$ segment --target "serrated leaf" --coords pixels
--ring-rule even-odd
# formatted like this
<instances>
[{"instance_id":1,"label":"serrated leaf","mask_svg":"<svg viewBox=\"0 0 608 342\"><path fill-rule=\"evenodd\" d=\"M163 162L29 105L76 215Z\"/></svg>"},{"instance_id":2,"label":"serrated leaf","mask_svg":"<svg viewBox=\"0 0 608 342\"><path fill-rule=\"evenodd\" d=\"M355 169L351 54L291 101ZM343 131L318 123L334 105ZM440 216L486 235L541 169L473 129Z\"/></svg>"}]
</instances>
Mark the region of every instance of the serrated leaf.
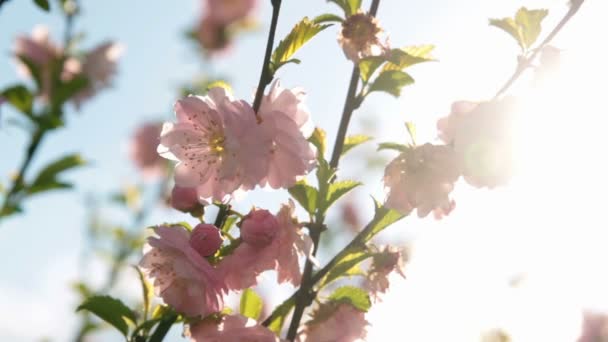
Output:
<instances>
[{"instance_id":1,"label":"serrated leaf","mask_svg":"<svg viewBox=\"0 0 608 342\"><path fill-rule=\"evenodd\" d=\"M326 150L326 133L322 128L316 127L315 128L312 134L308 139L308 141L314 145L317 149L320 158L323 158Z\"/></svg>"},{"instance_id":2,"label":"serrated leaf","mask_svg":"<svg viewBox=\"0 0 608 342\"><path fill-rule=\"evenodd\" d=\"M380 73L380 75L374 80L369 89L370 93L374 91L381 91L386 92L396 97L400 96L403 87L414 83L414 79L410 75L405 72L398 70L388 70Z\"/></svg>"},{"instance_id":3,"label":"serrated leaf","mask_svg":"<svg viewBox=\"0 0 608 342\"><path fill-rule=\"evenodd\" d=\"M361 6L361 4L362 0L329 0L327 1L332 2L338 5L344 12L346 16L349 16L355 14Z\"/></svg>"},{"instance_id":4,"label":"serrated leaf","mask_svg":"<svg viewBox=\"0 0 608 342\"><path fill-rule=\"evenodd\" d=\"M273 318L267 326L269 330L273 331L277 336L281 332L283 325L287 317L295 306L295 299L291 298L275 308L272 314Z\"/></svg>"},{"instance_id":5,"label":"serrated leaf","mask_svg":"<svg viewBox=\"0 0 608 342\"><path fill-rule=\"evenodd\" d=\"M359 269L359 264L363 261L372 256L372 254L364 250L357 249L350 252L340 259L320 282L320 287L323 287L341 277L358 275L362 275L364 274L360 268Z\"/></svg>"},{"instance_id":6,"label":"serrated leaf","mask_svg":"<svg viewBox=\"0 0 608 342\"><path fill-rule=\"evenodd\" d=\"M436 61L431 54L435 47L436 46L428 44L426 45L410 46L399 49L392 49L389 58L389 62L385 64L383 70L403 70L413 65L427 62Z\"/></svg>"},{"instance_id":7,"label":"serrated leaf","mask_svg":"<svg viewBox=\"0 0 608 342\"><path fill-rule=\"evenodd\" d=\"M391 142L385 142L378 144L378 146L377 151L384 150L394 150L402 152L406 151L408 147L405 145L397 143Z\"/></svg>"},{"instance_id":8,"label":"serrated leaf","mask_svg":"<svg viewBox=\"0 0 608 342\"><path fill-rule=\"evenodd\" d=\"M3 98L20 112L25 114L30 118L32 118L32 111L34 99L34 95L23 85L17 85L4 89L0 94L0 96Z\"/></svg>"},{"instance_id":9,"label":"serrated leaf","mask_svg":"<svg viewBox=\"0 0 608 342\"><path fill-rule=\"evenodd\" d=\"M308 19L308 17L304 17L298 24L297 23L285 39L280 42L274 51L271 58L271 74L274 74L279 68L282 65L289 60L301 47L318 33L331 25L324 25L318 24Z\"/></svg>"},{"instance_id":10,"label":"serrated leaf","mask_svg":"<svg viewBox=\"0 0 608 342\"><path fill-rule=\"evenodd\" d=\"M363 183L359 182L350 180L342 180L344 181L339 181L331 183L328 188L327 197L322 207L320 207L321 212L323 213L336 201L341 197L350 191Z\"/></svg>"},{"instance_id":11,"label":"serrated leaf","mask_svg":"<svg viewBox=\"0 0 608 342\"><path fill-rule=\"evenodd\" d=\"M523 43L528 49L534 44L541 32L541 24L544 19L548 14L548 10L544 9L534 10L529 10L525 7L521 7L516 13L515 20L521 29L522 35Z\"/></svg>"},{"instance_id":12,"label":"serrated leaf","mask_svg":"<svg viewBox=\"0 0 608 342\"><path fill-rule=\"evenodd\" d=\"M126 338L129 329L128 322L135 324L136 320L135 313L123 303L119 300L108 296L95 296L89 298L78 307L76 311L87 310L113 326L121 332Z\"/></svg>"},{"instance_id":13,"label":"serrated leaf","mask_svg":"<svg viewBox=\"0 0 608 342\"><path fill-rule=\"evenodd\" d=\"M329 296L329 300L334 302L345 303L349 304L353 306L361 311L367 312L371 306L371 301L367 292L360 288L352 286L344 286L337 289Z\"/></svg>"},{"instance_id":14,"label":"serrated leaf","mask_svg":"<svg viewBox=\"0 0 608 342\"><path fill-rule=\"evenodd\" d=\"M381 65L387 61L386 56L369 56L371 57L366 57L360 60L358 64L361 79L365 84L369 81L374 73Z\"/></svg>"},{"instance_id":15,"label":"serrated leaf","mask_svg":"<svg viewBox=\"0 0 608 342\"><path fill-rule=\"evenodd\" d=\"M345 138L344 144L343 146L342 155L344 155L353 148L373 139L372 137L366 135L362 135L361 134L357 135L352 135Z\"/></svg>"},{"instance_id":16,"label":"serrated leaf","mask_svg":"<svg viewBox=\"0 0 608 342\"><path fill-rule=\"evenodd\" d=\"M326 23L340 23L344 21L345 20L341 17L334 14L327 13L318 16L313 19L312 21L317 24Z\"/></svg>"},{"instance_id":17,"label":"serrated leaf","mask_svg":"<svg viewBox=\"0 0 608 342\"><path fill-rule=\"evenodd\" d=\"M69 169L77 167L85 164L85 161L77 154L71 154L63 157L49 164L43 169L40 172L33 182L31 183L30 188L33 188L43 186L48 183L60 183L55 179L60 173Z\"/></svg>"},{"instance_id":18,"label":"serrated leaf","mask_svg":"<svg viewBox=\"0 0 608 342\"><path fill-rule=\"evenodd\" d=\"M50 11L50 4L48 0L34 0L34 3L41 9L47 12Z\"/></svg>"},{"instance_id":19,"label":"serrated leaf","mask_svg":"<svg viewBox=\"0 0 608 342\"><path fill-rule=\"evenodd\" d=\"M373 218L364 230L369 232L361 239L364 243L369 241L376 235L390 225L398 221L406 216L406 214L402 214L397 211L393 209L389 209L375 199L374 200L375 213Z\"/></svg>"},{"instance_id":20,"label":"serrated leaf","mask_svg":"<svg viewBox=\"0 0 608 342\"><path fill-rule=\"evenodd\" d=\"M258 320L263 308L263 301L261 297L253 290L248 288L244 290L241 296L240 305L240 314L247 317Z\"/></svg>"},{"instance_id":21,"label":"serrated leaf","mask_svg":"<svg viewBox=\"0 0 608 342\"><path fill-rule=\"evenodd\" d=\"M312 186L308 185L304 180L298 181L295 185L289 188L288 191L293 198L311 215L314 215L315 209L317 208L317 204L318 190Z\"/></svg>"}]
</instances>

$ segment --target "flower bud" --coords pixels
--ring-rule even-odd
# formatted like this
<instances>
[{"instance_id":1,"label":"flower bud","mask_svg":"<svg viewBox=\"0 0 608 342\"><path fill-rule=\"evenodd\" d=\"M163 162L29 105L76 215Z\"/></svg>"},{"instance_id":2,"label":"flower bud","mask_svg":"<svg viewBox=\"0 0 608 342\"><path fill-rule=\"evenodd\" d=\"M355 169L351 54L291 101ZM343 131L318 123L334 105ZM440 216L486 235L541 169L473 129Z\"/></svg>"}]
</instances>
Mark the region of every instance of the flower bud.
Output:
<instances>
[{"instance_id":1,"label":"flower bud","mask_svg":"<svg viewBox=\"0 0 608 342\"><path fill-rule=\"evenodd\" d=\"M266 210L256 210L254 209L246 216L241 226L241 236L244 242L252 246L261 248L271 244L277 233L279 228L279 224L275 216Z\"/></svg>"},{"instance_id":2,"label":"flower bud","mask_svg":"<svg viewBox=\"0 0 608 342\"><path fill-rule=\"evenodd\" d=\"M171 196L171 205L173 208L186 213L191 213L196 216L199 216L203 214L203 206L207 203L202 203L199 201L197 192L195 188L174 186Z\"/></svg>"},{"instance_id":3,"label":"flower bud","mask_svg":"<svg viewBox=\"0 0 608 342\"><path fill-rule=\"evenodd\" d=\"M213 255L220 247L222 245L223 239L218 228L213 225L209 224L198 224L193 230L190 239L190 246L196 250L201 256L205 257Z\"/></svg>"}]
</instances>

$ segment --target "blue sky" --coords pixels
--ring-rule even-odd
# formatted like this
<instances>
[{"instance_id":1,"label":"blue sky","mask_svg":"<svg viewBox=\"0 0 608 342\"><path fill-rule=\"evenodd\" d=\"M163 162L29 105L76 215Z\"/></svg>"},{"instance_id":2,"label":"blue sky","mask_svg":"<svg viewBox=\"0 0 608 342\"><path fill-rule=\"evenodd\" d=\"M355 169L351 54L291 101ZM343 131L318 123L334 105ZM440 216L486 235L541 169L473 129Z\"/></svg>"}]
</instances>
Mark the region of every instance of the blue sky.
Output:
<instances>
[{"instance_id":1,"label":"blue sky","mask_svg":"<svg viewBox=\"0 0 608 342\"><path fill-rule=\"evenodd\" d=\"M75 29L87 33L82 47L89 48L106 39L115 40L127 46L114 87L85 104L81 112L68 111L66 126L48 137L32 165L32 171L69 152L78 152L91 163L66 177L77 185L76 190L39 196L26 202L24 214L11 217L0 224L0 257L3 273L0 282L0 340L28 341L45 335L63 341L70 335L75 316L72 312L75 303L68 285L78 275L77 260L84 245L85 212L82 203L87 193L108 193L126 184L138 182L138 175L128 158L128 140L135 128L147 119L172 119L171 107L176 99L177 87L203 69L210 70L183 37L184 30L196 21L200 12L198 1L117 1L83 1L83 14L77 19ZM438 63L429 63L412 69L411 74L418 81L397 100L385 94L371 96L355 119L350 132L366 133L371 121L381 141L401 139L403 121L412 120L418 123L420 140L433 140L435 118L446 114L452 101L463 98L478 99L491 96L514 68L517 47L507 36L487 26L487 18L509 16L521 5L547 7L553 11L546 24L556 23L565 9L563 0L463 0L459 1L431 0L423 2L383 0L378 15L395 46L435 43ZM326 130L331 144L343 103L351 67L336 43L337 28L329 28L297 54L304 63L283 68L278 75L286 87L303 86L306 90L313 121ZM262 24L258 30L238 39L230 54L221 57L211 69L218 75L225 75L231 81L236 97L250 99L258 80L270 11L269 1L263 1L258 15ZM0 89L19 81L10 54L15 36L29 33L36 24L48 25L55 40L63 35L63 21L56 11L46 14L36 9L30 1L14 0L6 3L0 12ZM16 114L3 107L0 131L0 182L5 185L10 174L20 163L27 140L22 129L6 122ZM301 1L284 0L277 36L282 38L301 17L337 11L337 7L320 0ZM599 0L590 0L579 16L588 19L572 23L574 33L564 32L563 38L571 49L584 49L586 44L573 38L601 21L592 14L600 8ZM259 197L269 208L276 208L285 195L273 196L261 191L244 199L240 207L247 208ZM366 193L380 194L380 173L365 173L369 185L357 193L367 205ZM362 172L362 165L354 159L344 163L343 174L354 176ZM149 223L179 218L177 214L160 209L150 218ZM102 264L88 273L94 278L104 269ZM15 312L28 312L28 319L17 318ZM371 153L371 146L360 153Z\"/></svg>"}]
</instances>

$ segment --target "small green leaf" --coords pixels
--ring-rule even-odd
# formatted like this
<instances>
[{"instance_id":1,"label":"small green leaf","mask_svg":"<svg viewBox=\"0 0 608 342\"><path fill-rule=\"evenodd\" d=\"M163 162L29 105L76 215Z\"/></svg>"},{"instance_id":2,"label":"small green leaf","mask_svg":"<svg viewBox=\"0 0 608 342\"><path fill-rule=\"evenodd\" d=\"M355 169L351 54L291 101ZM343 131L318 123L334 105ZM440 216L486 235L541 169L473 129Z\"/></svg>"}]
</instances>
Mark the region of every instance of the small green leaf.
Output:
<instances>
[{"instance_id":1,"label":"small green leaf","mask_svg":"<svg viewBox=\"0 0 608 342\"><path fill-rule=\"evenodd\" d=\"M357 135L353 135L346 137L344 143L342 153L342 155L344 155L353 148L373 139L372 137L366 135L362 135L361 134Z\"/></svg>"},{"instance_id":2,"label":"small green leaf","mask_svg":"<svg viewBox=\"0 0 608 342\"><path fill-rule=\"evenodd\" d=\"M365 83L369 81L374 73L381 65L387 61L386 56L369 56L371 57L366 57L360 60L358 64L360 73L361 80Z\"/></svg>"},{"instance_id":3,"label":"small green leaf","mask_svg":"<svg viewBox=\"0 0 608 342\"><path fill-rule=\"evenodd\" d=\"M541 32L541 24L544 19L548 14L548 10L544 9L534 10L529 10L525 7L521 7L516 13L515 20L521 29L523 41L523 44L529 49L534 44Z\"/></svg>"},{"instance_id":4,"label":"small green leaf","mask_svg":"<svg viewBox=\"0 0 608 342\"><path fill-rule=\"evenodd\" d=\"M323 207L320 207L321 212L323 213L336 201L341 197L356 187L362 185L362 183L356 181L348 180L341 181L335 182L329 184L326 201L324 202Z\"/></svg>"},{"instance_id":5,"label":"small green leaf","mask_svg":"<svg viewBox=\"0 0 608 342\"><path fill-rule=\"evenodd\" d=\"M134 266L134 267L138 274L142 288L142 292L143 302L144 320L147 320L151 307L152 301L154 297L154 288L152 284L148 281L146 277L138 266Z\"/></svg>"},{"instance_id":6,"label":"small green leaf","mask_svg":"<svg viewBox=\"0 0 608 342\"><path fill-rule=\"evenodd\" d=\"M334 302L345 303L352 305L361 311L367 312L371 306L371 301L367 292L360 288L352 286L344 286L337 289L330 295L329 300Z\"/></svg>"},{"instance_id":7,"label":"small green leaf","mask_svg":"<svg viewBox=\"0 0 608 342\"><path fill-rule=\"evenodd\" d=\"M321 25L314 22L305 17L297 24L295 26L285 39L280 42L274 51L271 60L272 69L271 74L276 73L280 66L284 64L291 59L291 58L301 47L318 33L331 25Z\"/></svg>"},{"instance_id":8,"label":"small green leaf","mask_svg":"<svg viewBox=\"0 0 608 342\"><path fill-rule=\"evenodd\" d=\"M23 85L16 85L5 89L0 94L5 100L22 113L26 114L30 118L32 118L32 111L34 99L34 95Z\"/></svg>"},{"instance_id":9,"label":"small green leaf","mask_svg":"<svg viewBox=\"0 0 608 342\"><path fill-rule=\"evenodd\" d=\"M295 298L291 298L275 308L271 315L273 318L267 326L269 330L273 331L277 336L281 332L283 325L287 317L295 306Z\"/></svg>"},{"instance_id":10,"label":"small green leaf","mask_svg":"<svg viewBox=\"0 0 608 342\"><path fill-rule=\"evenodd\" d=\"M364 274L359 267L359 264L363 261L372 256L368 251L355 248L339 260L331 269L327 274L320 282L320 287L323 287L328 284L341 277L358 275L362 275Z\"/></svg>"},{"instance_id":11,"label":"small green leaf","mask_svg":"<svg viewBox=\"0 0 608 342\"><path fill-rule=\"evenodd\" d=\"M412 122L407 122L405 123L407 131L413 144L416 145L416 127L414 123Z\"/></svg>"},{"instance_id":12,"label":"small green leaf","mask_svg":"<svg viewBox=\"0 0 608 342\"><path fill-rule=\"evenodd\" d=\"M328 13L317 16L312 21L317 24L326 23L340 23L344 21L345 20L341 17L333 14Z\"/></svg>"},{"instance_id":13,"label":"small green leaf","mask_svg":"<svg viewBox=\"0 0 608 342\"><path fill-rule=\"evenodd\" d=\"M369 232L363 238L363 242L367 242L384 229L394 223L400 220L406 216L393 209L389 209L376 200L374 198L375 213L373 218L364 230Z\"/></svg>"},{"instance_id":14,"label":"small green leaf","mask_svg":"<svg viewBox=\"0 0 608 342\"><path fill-rule=\"evenodd\" d=\"M51 163L44 168L38 175L29 187L32 188L44 186L48 183L60 183L55 179L60 173L69 169L77 167L85 164L85 162L77 153L72 155L68 155L57 160Z\"/></svg>"},{"instance_id":15,"label":"small green leaf","mask_svg":"<svg viewBox=\"0 0 608 342\"><path fill-rule=\"evenodd\" d=\"M361 6L361 4L362 0L329 0L327 1L332 2L336 4L341 7L347 17L348 16L355 14Z\"/></svg>"},{"instance_id":16,"label":"small green leaf","mask_svg":"<svg viewBox=\"0 0 608 342\"><path fill-rule=\"evenodd\" d=\"M427 45L410 46L399 49L392 49L390 54L389 61L384 67L383 70L403 70L413 65L426 62L437 61L432 57L431 53L434 49L434 45L427 44Z\"/></svg>"},{"instance_id":17,"label":"small green leaf","mask_svg":"<svg viewBox=\"0 0 608 342\"><path fill-rule=\"evenodd\" d=\"M172 326L176 322L178 315L174 313L172 313L163 316L153 334L149 338L148 342L162 342L168 332Z\"/></svg>"},{"instance_id":18,"label":"small green leaf","mask_svg":"<svg viewBox=\"0 0 608 342\"><path fill-rule=\"evenodd\" d=\"M135 324L136 318L134 312L119 300L108 296L95 296L89 298L78 307L76 311L85 310L89 311L116 328L126 337L129 329L128 322Z\"/></svg>"},{"instance_id":19,"label":"small green leaf","mask_svg":"<svg viewBox=\"0 0 608 342\"><path fill-rule=\"evenodd\" d=\"M489 19L489 25L501 29L506 32L514 38L518 43L524 51L525 47L523 43L523 39L522 34L519 27L515 21L511 18L504 18L502 19Z\"/></svg>"},{"instance_id":20,"label":"small green leaf","mask_svg":"<svg viewBox=\"0 0 608 342\"><path fill-rule=\"evenodd\" d=\"M381 91L386 92L396 97L400 96L401 90L404 86L409 85L414 83L414 79L408 74L402 71L398 70L388 70L382 72L374 81L369 88L369 92L377 91Z\"/></svg>"},{"instance_id":21,"label":"small green leaf","mask_svg":"<svg viewBox=\"0 0 608 342\"><path fill-rule=\"evenodd\" d=\"M230 84L223 80L214 80L205 85L205 87L207 91L213 88L219 87L225 89L227 92L232 93L232 88L230 85Z\"/></svg>"},{"instance_id":22,"label":"small green leaf","mask_svg":"<svg viewBox=\"0 0 608 342\"><path fill-rule=\"evenodd\" d=\"M63 104L79 92L85 89L89 84L88 79L84 76L77 76L72 79L66 82L62 82L53 95L53 104L58 107Z\"/></svg>"},{"instance_id":23,"label":"small green leaf","mask_svg":"<svg viewBox=\"0 0 608 342\"><path fill-rule=\"evenodd\" d=\"M293 198L311 215L313 215L317 206L318 190L312 186L308 185L304 180L299 181L293 186L288 189L288 191Z\"/></svg>"},{"instance_id":24,"label":"small green leaf","mask_svg":"<svg viewBox=\"0 0 608 342\"><path fill-rule=\"evenodd\" d=\"M378 146L377 151L384 150L394 150L402 152L406 151L408 147L405 145L397 143L391 142L385 142L378 144Z\"/></svg>"},{"instance_id":25,"label":"small green leaf","mask_svg":"<svg viewBox=\"0 0 608 342\"><path fill-rule=\"evenodd\" d=\"M319 158L323 158L326 150L326 133L322 128L316 127L315 128L312 134L308 139L308 141L314 145L317 149Z\"/></svg>"},{"instance_id":26,"label":"small green leaf","mask_svg":"<svg viewBox=\"0 0 608 342\"><path fill-rule=\"evenodd\" d=\"M41 9L47 12L50 11L50 5L48 1L49 0L34 0L34 3Z\"/></svg>"},{"instance_id":27,"label":"small green leaf","mask_svg":"<svg viewBox=\"0 0 608 342\"><path fill-rule=\"evenodd\" d=\"M328 162L324 159L319 159L317 167L316 174L318 182L318 193L323 194L327 194L329 183L335 174L335 170L331 168ZM317 203L317 207L321 208L325 206L324 202L326 197L319 196L319 203Z\"/></svg>"},{"instance_id":28,"label":"small green leaf","mask_svg":"<svg viewBox=\"0 0 608 342\"><path fill-rule=\"evenodd\" d=\"M225 233L229 232L232 227L237 220L238 220L238 216L234 215L230 216L228 216L224 222L220 230Z\"/></svg>"},{"instance_id":29,"label":"small green leaf","mask_svg":"<svg viewBox=\"0 0 608 342\"><path fill-rule=\"evenodd\" d=\"M69 189L73 187L72 184L55 180L49 180L47 181L38 183L27 187L27 193L31 195L42 192L53 190Z\"/></svg>"},{"instance_id":30,"label":"small green leaf","mask_svg":"<svg viewBox=\"0 0 608 342\"><path fill-rule=\"evenodd\" d=\"M261 297L253 290L248 288L244 290L241 296L240 305L240 314L253 319L258 320L263 308L263 301Z\"/></svg>"}]
</instances>

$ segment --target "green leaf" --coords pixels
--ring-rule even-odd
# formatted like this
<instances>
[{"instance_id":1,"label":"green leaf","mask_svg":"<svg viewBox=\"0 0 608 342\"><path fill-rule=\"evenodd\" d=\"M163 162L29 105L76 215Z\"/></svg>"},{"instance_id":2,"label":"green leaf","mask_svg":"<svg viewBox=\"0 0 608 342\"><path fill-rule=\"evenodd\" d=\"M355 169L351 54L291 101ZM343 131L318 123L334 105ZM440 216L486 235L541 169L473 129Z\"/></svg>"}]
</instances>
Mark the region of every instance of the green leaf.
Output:
<instances>
[{"instance_id":1,"label":"green leaf","mask_svg":"<svg viewBox=\"0 0 608 342\"><path fill-rule=\"evenodd\" d=\"M353 148L373 139L372 137L366 135L362 135L361 134L357 135L353 135L346 137L344 143L342 153L342 155L344 155Z\"/></svg>"},{"instance_id":2,"label":"green leaf","mask_svg":"<svg viewBox=\"0 0 608 342\"><path fill-rule=\"evenodd\" d=\"M386 56L369 56L371 57L366 57L360 60L358 65L360 73L361 80L365 83L369 81L374 73L381 65L387 61Z\"/></svg>"},{"instance_id":3,"label":"green leaf","mask_svg":"<svg viewBox=\"0 0 608 342\"><path fill-rule=\"evenodd\" d=\"M394 150L402 152L406 151L408 147L405 145L397 143L391 142L385 142L378 144L378 146L377 151L384 150Z\"/></svg>"},{"instance_id":4,"label":"green leaf","mask_svg":"<svg viewBox=\"0 0 608 342\"><path fill-rule=\"evenodd\" d=\"M311 215L313 215L317 206L318 190L312 186L308 185L304 180L299 181L293 186L288 189L288 191L293 198Z\"/></svg>"},{"instance_id":5,"label":"green leaf","mask_svg":"<svg viewBox=\"0 0 608 342\"><path fill-rule=\"evenodd\" d=\"M528 49L534 44L541 32L541 24L544 19L548 14L548 10L544 9L534 10L529 10L525 7L521 7L516 13L515 20L521 29L522 35L523 43Z\"/></svg>"},{"instance_id":6,"label":"green leaf","mask_svg":"<svg viewBox=\"0 0 608 342\"><path fill-rule=\"evenodd\" d=\"M84 76L77 76L72 79L66 82L62 82L55 92L52 97L53 103L55 106L59 107L75 95L80 91L86 88L89 84L88 79Z\"/></svg>"},{"instance_id":7,"label":"green leaf","mask_svg":"<svg viewBox=\"0 0 608 342\"><path fill-rule=\"evenodd\" d=\"M35 184L27 187L27 193L31 195L42 192L53 190L69 189L73 187L72 184L55 180L49 180L43 183Z\"/></svg>"},{"instance_id":8,"label":"green leaf","mask_svg":"<svg viewBox=\"0 0 608 342\"><path fill-rule=\"evenodd\" d=\"M244 290L241 296L240 305L240 314L253 319L258 320L263 308L263 301L261 297L253 290L248 288Z\"/></svg>"},{"instance_id":9,"label":"green leaf","mask_svg":"<svg viewBox=\"0 0 608 342\"><path fill-rule=\"evenodd\" d=\"M414 123L412 122L407 122L405 123L407 131L414 146L415 144L416 146L416 127Z\"/></svg>"},{"instance_id":10,"label":"green leaf","mask_svg":"<svg viewBox=\"0 0 608 342\"><path fill-rule=\"evenodd\" d=\"M139 277L142 288L143 306L144 316L144 320L147 320L151 307L152 301L154 297L154 288L152 284L148 281L146 277L138 266L133 266L137 272Z\"/></svg>"},{"instance_id":11,"label":"green leaf","mask_svg":"<svg viewBox=\"0 0 608 342\"><path fill-rule=\"evenodd\" d=\"M134 312L119 300L108 296L95 296L89 298L78 307L76 311L85 310L89 311L116 328L126 337L129 329L128 322L135 324L136 318Z\"/></svg>"},{"instance_id":12,"label":"green leaf","mask_svg":"<svg viewBox=\"0 0 608 342\"><path fill-rule=\"evenodd\" d=\"M340 181L329 184L326 201L324 202L323 207L320 207L321 212L323 213L336 201L341 197L356 187L362 185L362 183L356 181L348 180L343 180L345 181Z\"/></svg>"},{"instance_id":13,"label":"green leaf","mask_svg":"<svg viewBox=\"0 0 608 342\"><path fill-rule=\"evenodd\" d=\"M85 161L77 154L71 154L73 155L68 155L51 163L44 168L38 175L35 179L30 186L30 188L43 187L47 185L45 184L60 183L55 179L60 173L69 169L77 167L85 164Z\"/></svg>"},{"instance_id":14,"label":"green leaf","mask_svg":"<svg viewBox=\"0 0 608 342\"><path fill-rule=\"evenodd\" d=\"M26 66L28 70L35 82L37 87L38 91L42 91L42 80L40 71L37 65L30 59L28 57L20 55L16 57Z\"/></svg>"},{"instance_id":15,"label":"green leaf","mask_svg":"<svg viewBox=\"0 0 608 342\"><path fill-rule=\"evenodd\" d=\"M317 167L316 174L318 182L318 194L327 194L330 180L332 179L336 171L332 169L329 164L325 159L319 159ZM317 203L317 207L321 208L325 206L325 201L326 197L319 196L319 202Z\"/></svg>"},{"instance_id":16,"label":"green leaf","mask_svg":"<svg viewBox=\"0 0 608 342\"><path fill-rule=\"evenodd\" d=\"M426 62L436 61L431 54L435 47L436 46L428 44L426 45L411 46L398 49L392 49L390 54L389 61L384 67L383 70L403 70L413 65Z\"/></svg>"},{"instance_id":17,"label":"green leaf","mask_svg":"<svg viewBox=\"0 0 608 342\"><path fill-rule=\"evenodd\" d=\"M316 127L315 128L312 134L308 139L308 141L314 145L317 149L319 158L323 158L326 150L326 133L322 128Z\"/></svg>"},{"instance_id":18,"label":"green leaf","mask_svg":"<svg viewBox=\"0 0 608 342\"><path fill-rule=\"evenodd\" d=\"M389 209L376 200L374 198L375 213L373 218L364 230L369 232L362 239L363 242L367 242L380 232L390 225L398 221L406 216L393 209Z\"/></svg>"},{"instance_id":19,"label":"green leaf","mask_svg":"<svg viewBox=\"0 0 608 342\"><path fill-rule=\"evenodd\" d=\"M361 6L361 4L362 0L329 0L327 1L332 2L336 4L341 7L347 17L348 16L355 14Z\"/></svg>"},{"instance_id":20,"label":"green leaf","mask_svg":"<svg viewBox=\"0 0 608 342\"><path fill-rule=\"evenodd\" d=\"M162 342L168 332L172 326L176 322L178 315L174 313L170 313L172 314L164 315L154 332L149 338L148 342Z\"/></svg>"},{"instance_id":21,"label":"green leaf","mask_svg":"<svg viewBox=\"0 0 608 342\"><path fill-rule=\"evenodd\" d=\"M34 3L41 9L47 12L50 11L50 5L48 1L49 0L34 0Z\"/></svg>"},{"instance_id":22,"label":"green leaf","mask_svg":"<svg viewBox=\"0 0 608 342\"><path fill-rule=\"evenodd\" d=\"M501 29L506 32L514 38L518 43L524 51L525 47L523 43L523 38L519 27L513 18L504 18L502 19L489 19L489 25Z\"/></svg>"},{"instance_id":23,"label":"green leaf","mask_svg":"<svg viewBox=\"0 0 608 342\"><path fill-rule=\"evenodd\" d=\"M346 303L352 305L361 311L367 312L371 306L371 301L367 292L360 288L352 286L344 286L337 289L330 295L329 300L340 303Z\"/></svg>"},{"instance_id":24,"label":"green leaf","mask_svg":"<svg viewBox=\"0 0 608 342\"><path fill-rule=\"evenodd\" d=\"M287 316L288 316L295 305L295 298L291 298L280 305L274 309L273 313L271 314L273 318L269 323L267 327L276 334L280 334L282 328Z\"/></svg>"},{"instance_id":25,"label":"green leaf","mask_svg":"<svg viewBox=\"0 0 608 342\"><path fill-rule=\"evenodd\" d=\"M341 17L333 14L328 13L317 16L312 21L317 24L326 23L335 23L333 22L340 23L344 21L345 20Z\"/></svg>"},{"instance_id":26,"label":"green leaf","mask_svg":"<svg viewBox=\"0 0 608 342\"><path fill-rule=\"evenodd\" d=\"M232 88L230 85L230 84L223 80L214 80L205 85L206 90L208 91L213 88L219 87L225 89L227 92L232 93Z\"/></svg>"},{"instance_id":27,"label":"green leaf","mask_svg":"<svg viewBox=\"0 0 608 342\"><path fill-rule=\"evenodd\" d=\"M228 216L224 222L220 230L225 233L229 232L232 227L237 220L238 220L238 216L232 215L234 216Z\"/></svg>"},{"instance_id":28,"label":"green leaf","mask_svg":"<svg viewBox=\"0 0 608 342\"><path fill-rule=\"evenodd\" d=\"M16 85L5 89L0 94L5 100L22 113L26 114L30 118L32 118L32 112L34 99L34 95L23 85Z\"/></svg>"},{"instance_id":29,"label":"green leaf","mask_svg":"<svg viewBox=\"0 0 608 342\"><path fill-rule=\"evenodd\" d=\"M343 257L337 262L320 282L320 287L323 287L337 279L341 277L358 275L362 275L364 274L359 267L360 263L373 255L367 251L356 248L352 251L351 251Z\"/></svg>"},{"instance_id":30,"label":"green leaf","mask_svg":"<svg viewBox=\"0 0 608 342\"><path fill-rule=\"evenodd\" d=\"M280 66L284 65L301 47L318 33L331 25L320 25L308 19L308 17L304 17L299 23L295 25L291 32L288 34L286 38L279 43L276 49L275 49L271 58L271 74L274 75Z\"/></svg>"},{"instance_id":31,"label":"green leaf","mask_svg":"<svg viewBox=\"0 0 608 342\"><path fill-rule=\"evenodd\" d=\"M400 96L401 90L404 86L409 85L414 83L414 79L410 75L405 72L398 70L388 70L382 72L374 81L369 88L369 92L377 91L381 91L386 92L396 97Z\"/></svg>"}]
</instances>

